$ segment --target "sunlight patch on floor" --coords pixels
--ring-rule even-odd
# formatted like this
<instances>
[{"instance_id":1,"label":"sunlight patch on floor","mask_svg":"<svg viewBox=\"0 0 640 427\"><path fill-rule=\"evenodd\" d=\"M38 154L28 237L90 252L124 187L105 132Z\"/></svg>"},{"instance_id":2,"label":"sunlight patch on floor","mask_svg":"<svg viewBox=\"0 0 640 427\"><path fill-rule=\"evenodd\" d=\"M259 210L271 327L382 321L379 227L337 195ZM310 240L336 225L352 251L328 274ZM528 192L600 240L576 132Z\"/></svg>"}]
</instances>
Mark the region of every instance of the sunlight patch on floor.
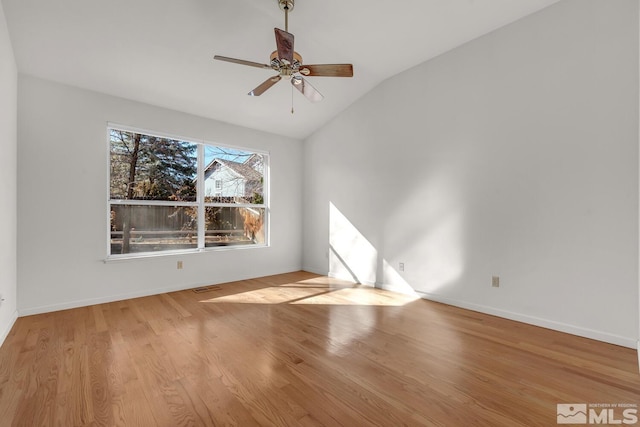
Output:
<instances>
[{"instance_id":1,"label":"sunlight patch on floor","mask_svg":"<svg viewBox=\"0 0 640 427\"><path fill-rule=\"evenodd\" d=\"M310 296L302 300L291 302L294 304L315 304L338 305L358 305L381 306L401 306L420 298L416 296L401 295L382 292L368 288L345 288L326 293Z\"/></svg>"},{"instance_id":2,"label":"sunlight patch on floor","mask_svg":"<svg viewBox=\"0 0 640 427\"><path fill-rule=\"evenodd\" d=\"M280 286L263 288L206 299L200 302L213 303L259 304L307 304L385 306L401 306L418 299L417 296L399 294L367 287L355 288L307 287L294 286L291 284Z\"/></svg>"}]
</instances>

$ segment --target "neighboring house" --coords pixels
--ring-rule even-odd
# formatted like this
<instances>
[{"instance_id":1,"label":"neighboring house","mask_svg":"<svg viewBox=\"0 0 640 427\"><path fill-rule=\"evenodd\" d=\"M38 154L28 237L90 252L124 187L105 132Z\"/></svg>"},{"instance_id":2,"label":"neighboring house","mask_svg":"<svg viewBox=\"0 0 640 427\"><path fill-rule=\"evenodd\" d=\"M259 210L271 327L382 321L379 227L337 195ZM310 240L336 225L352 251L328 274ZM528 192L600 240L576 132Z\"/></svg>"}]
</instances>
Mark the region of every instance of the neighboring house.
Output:
<instances>
[{"instance_id":1,"label":"neighboring house","mask_svg":"<svg viewBox=\"0 0 640 427\"><path fill-rule=\"evenodd\" d=\"M213 159L205 169L205 197L237 197L247 199L253 197L255 193L262 194L262 174L263 164L261 156L254 154L243 163L217 158Z\"/></svg>"},{"instance_id":2,"label":"neighboring house","mask_svg":"<svg viewBox=\"0 0 640 427\"><path fill-rule=\"evenodd\" d=\"M205 197L220 202L222 198L233 198L235 203L262 203L264 161L262 156L258 154L253 154L243 163L217 158L213 159L205 169ZM263 226L264 216L264 208L255 209L246 207L237 208L229 207L219 207L207 213L207 230L217 233L221 230L243 230L244 236L255 243L264 243L265 239ZM223 201L228 204L228 199Z\"/></svg>"}]
</instances>

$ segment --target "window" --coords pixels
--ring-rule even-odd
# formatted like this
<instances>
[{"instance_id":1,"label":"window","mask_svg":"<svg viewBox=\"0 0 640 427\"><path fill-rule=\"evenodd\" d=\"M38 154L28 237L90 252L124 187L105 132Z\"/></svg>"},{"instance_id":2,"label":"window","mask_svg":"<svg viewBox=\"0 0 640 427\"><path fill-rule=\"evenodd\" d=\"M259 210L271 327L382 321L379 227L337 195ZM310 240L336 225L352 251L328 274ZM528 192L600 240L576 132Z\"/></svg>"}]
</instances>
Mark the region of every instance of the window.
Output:
<instances>
[{"instance_id":1,"label":"window","mask_svg":"<svg viewBox=\"0 0 640 427\"><path fill-rule=\"evenodd\" d=\"M268 208L266 202L268 154L157 135L110 126L108 130L110 151L109 162L109 257L181 251L197 251L212 247L231 246L266 245Z\"/></svg>"}]
</instances>

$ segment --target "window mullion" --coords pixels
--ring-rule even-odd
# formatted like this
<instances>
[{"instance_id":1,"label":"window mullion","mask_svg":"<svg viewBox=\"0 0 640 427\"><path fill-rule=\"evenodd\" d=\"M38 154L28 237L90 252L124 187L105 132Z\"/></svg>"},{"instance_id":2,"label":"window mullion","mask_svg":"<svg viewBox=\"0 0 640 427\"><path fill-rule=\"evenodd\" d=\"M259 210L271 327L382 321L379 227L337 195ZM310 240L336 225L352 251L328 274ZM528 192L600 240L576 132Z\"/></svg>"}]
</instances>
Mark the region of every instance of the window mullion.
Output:
<instances>
[{"instance_id":1,"label":"window mullion","mask_svg":"<svg viewBox=\"0 0 640 427\"><path fill-rule=\"evenodd\" d=\"M197 214L197 231L198 249L205 249L205 227L206 229L204 198L205 200L205 189L204 179L205 159L204 161L205 153L204 144L198 144L197 157L197 174L196 197L198 203Z\"/></svg>"}]
</instances>

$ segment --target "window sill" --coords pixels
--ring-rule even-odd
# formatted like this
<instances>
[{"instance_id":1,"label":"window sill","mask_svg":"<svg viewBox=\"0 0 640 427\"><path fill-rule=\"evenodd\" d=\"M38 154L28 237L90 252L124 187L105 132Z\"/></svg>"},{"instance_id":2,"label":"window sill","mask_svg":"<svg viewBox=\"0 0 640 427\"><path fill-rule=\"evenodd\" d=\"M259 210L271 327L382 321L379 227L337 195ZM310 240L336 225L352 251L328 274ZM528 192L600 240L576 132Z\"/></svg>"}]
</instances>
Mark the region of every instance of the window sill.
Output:
<instances>
[{"instance_id":1,"label":"window sill","mask_svg":"<svg viewBox=\"0 0 640 427\"><path fill-rule=\"evenodd\" d=\"M267 244L256 244L254 245L220 246L201 249L178 250L174 251L164 251L156 253L139 253L120 255L111 255L106 257L103 261L105 264L136 260L151 259L155 259L167 257L172 257L208 253L224 251L229 251L253 249L261 249L271 247Z\"/></svg>"}]
</instances>

